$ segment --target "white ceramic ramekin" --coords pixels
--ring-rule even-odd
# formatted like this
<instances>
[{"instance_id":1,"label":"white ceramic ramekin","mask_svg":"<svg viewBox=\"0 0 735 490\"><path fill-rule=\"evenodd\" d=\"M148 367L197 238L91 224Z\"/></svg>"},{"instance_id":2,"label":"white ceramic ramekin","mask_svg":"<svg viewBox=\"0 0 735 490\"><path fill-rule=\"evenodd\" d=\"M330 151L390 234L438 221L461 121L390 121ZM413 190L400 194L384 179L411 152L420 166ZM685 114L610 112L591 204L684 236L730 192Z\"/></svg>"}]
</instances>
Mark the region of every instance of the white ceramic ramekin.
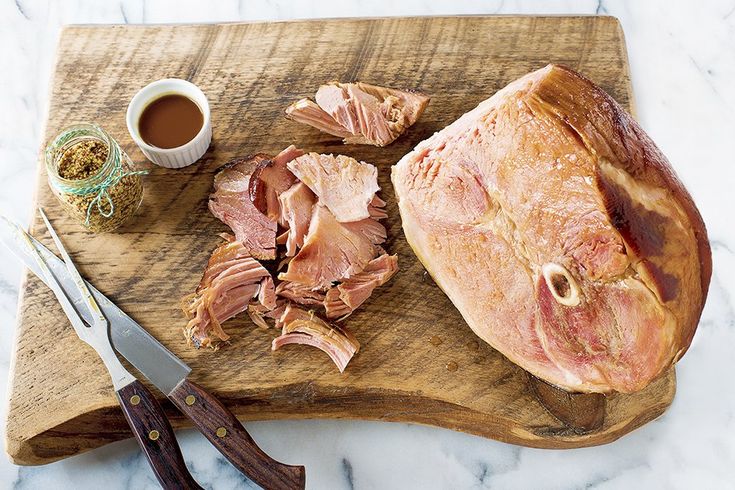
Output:
<instances>
[{"instance_id":1,"label":"white ceramic ramekin","mask_svg":"<svg viewBox=\"0 0 735 490\"><path fill-rule=\"evenodd\" d=\"M212 133L209 104L205 95L197 86L185 80L172 78L170 79L162 79L151 83L140 90L132 99L128 107L126 116L127 128L132 138L147 158L157 165L168 168L183 168L199 160L207 150L211 141ZM149 145L141 138L138 127L138 122L141 115L146 106L155 99L167 94L179 94L187 97L198 105L203 115L203 126L197 135L189 142L176 148L164 149Z\"/></svg>"}]
</instances>

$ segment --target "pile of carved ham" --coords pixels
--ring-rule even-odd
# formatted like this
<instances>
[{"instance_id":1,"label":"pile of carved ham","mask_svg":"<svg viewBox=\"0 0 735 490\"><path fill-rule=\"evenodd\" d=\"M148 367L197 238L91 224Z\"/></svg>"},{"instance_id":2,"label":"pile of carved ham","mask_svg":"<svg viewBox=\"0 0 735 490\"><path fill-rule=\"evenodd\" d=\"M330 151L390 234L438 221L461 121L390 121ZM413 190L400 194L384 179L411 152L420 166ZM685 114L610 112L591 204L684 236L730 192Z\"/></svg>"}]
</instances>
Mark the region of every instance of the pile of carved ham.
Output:
<instances>
[{"instance_id":1,"label":"pile of carved ham","mask_svg":"<svg viewBox=\"0 0 735 490\"><path fill-rule=\"evenodd\" d=\"M189 320L185 330L186 337L196 346L216 346L230 337L221 326L223 322L242 312L247 312L256 324L267 328L270 318L282 332L272 343L273 350L292 343L312 345L326 352L342 372L359 347L359 343L345 328L334 323L345 318L369 298L375 288L386 283L397 270L397 255L389 255L380 245L386 240L386 229L379 221L385 217L384 202L378 197L377 168L349 157L305 153L291 146L274 157L262 154L229 162L215 177L209 208L212 214L230 227L234 235L224 235L225 242L213 251L196 292L184 298L182 306Z\"/></svg>"}]
</instances>

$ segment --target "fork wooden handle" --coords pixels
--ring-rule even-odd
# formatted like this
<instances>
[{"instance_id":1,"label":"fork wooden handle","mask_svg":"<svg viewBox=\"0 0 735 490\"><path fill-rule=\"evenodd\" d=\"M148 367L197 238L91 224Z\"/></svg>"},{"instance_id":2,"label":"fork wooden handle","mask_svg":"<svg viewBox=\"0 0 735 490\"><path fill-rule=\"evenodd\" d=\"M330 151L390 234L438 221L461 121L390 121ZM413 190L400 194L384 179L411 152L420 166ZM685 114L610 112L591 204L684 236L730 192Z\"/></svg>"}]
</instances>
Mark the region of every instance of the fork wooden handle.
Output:
<instances>
[{"instance_id":1,"label":"fork wooden handle","mask_svg":"<svg viewBox=\"0 0 735 490\"><path fill-rule=\"evenodd\" d=\"M140 381L136 381L120 389L116 393L124 414L141 448L148 460L159 482L164 489L188 490L201 488L193 478L187 468L172 428L161 407L153 395Z\"/></svg>"},{"instance_id":2,"label":"fork wooden handle","mask_svg":"<svg viewBox=\"0 0 735 490\"><path fill-rule=\"evenodd\" d=\"M266 490L302 490L305 486L305 470L303 466L294 466L281 463L268 456L256 443L231 411L224 406L220 401L197 384L185 379L169 394L169 398L195 425L224 456L240 471Z\"/></svg>"}]
</instances>

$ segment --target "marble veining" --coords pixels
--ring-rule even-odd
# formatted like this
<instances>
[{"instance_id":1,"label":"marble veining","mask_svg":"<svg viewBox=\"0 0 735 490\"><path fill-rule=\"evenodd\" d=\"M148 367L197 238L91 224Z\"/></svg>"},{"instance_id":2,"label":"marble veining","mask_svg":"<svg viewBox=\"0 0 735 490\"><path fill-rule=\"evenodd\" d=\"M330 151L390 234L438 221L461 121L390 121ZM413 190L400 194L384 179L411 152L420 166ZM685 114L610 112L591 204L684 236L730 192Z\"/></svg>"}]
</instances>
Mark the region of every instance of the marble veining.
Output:
<instances>
[{"instance_id":1,"label":"marble veining","mask_svg":"<svg viewBox=\"0 0 735 490\"><path fill-rule=\"evenodd\" d=\"M627 40L639 120L668 157L693 196L703 215L712 241L714 272L709 298L694 343L678 368L678 394L666 415L614 443L602 447L564 451L547 451L516 447L442 429L391 423L344 421L292 421L247 423L247 427L266 451L284 462L306 464L309 489L382 489L583 488L588 489L647 488L712 489L735 488L735 313L732 301L735 290L735 228L731 217L735 206L735 0L703 0L698 2L573 0L550 2L540 1L422 0L353 2L342 0L225 0L214 2L187 0L67 0L7 0L0 3L0 141L0 211L21 222L28 222L54 49L60 25L70 23L145 23L206 22L324 17L514 13L581 14L610 14L621 19ZM60 488L121 490L159 488L136 444L129 439L46 467L16 467L0 456L0 488ZM237 471L195 430L178 433L186 461L195 477L206 487L220 489L257 488ZM0 335L0 392L6 390L21 267L4 252L0 252Z\"/></svg>"}]
</instances>

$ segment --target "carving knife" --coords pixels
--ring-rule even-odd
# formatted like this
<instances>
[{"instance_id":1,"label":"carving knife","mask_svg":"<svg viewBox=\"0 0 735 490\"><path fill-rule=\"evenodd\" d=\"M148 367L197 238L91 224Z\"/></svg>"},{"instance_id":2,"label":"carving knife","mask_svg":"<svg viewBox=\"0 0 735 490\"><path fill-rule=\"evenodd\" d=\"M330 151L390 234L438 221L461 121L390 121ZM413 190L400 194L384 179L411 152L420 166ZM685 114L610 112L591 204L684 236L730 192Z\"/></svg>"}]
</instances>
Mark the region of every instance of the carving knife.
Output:
<instances>
[{"instance_id":1,"label":"carving knife","mask_svg":"<svg viewBox=\"0 0 735 490\"><path fill-rule=\"evenodd\" d=\"M204 436L240 471L265 489L303 489L305 485L305 470L303 466L286 465L273 459L260 449L231 411L202 387L187 379L192 369L167 349L143 328L89 283L85 281L89 290L110 323L110 338L113 348L171 400L183 414L187 416ZM32 244L41 255L78 313L89 326L95 322L85 305L84 299L69 273L64 262L33 237L27 235ZM3 229L0 239L33 273L48 285L46 278L32 254L20 243L18 234L13 229L16 225L2 217Z\"/></svg>"}]
</instances>

